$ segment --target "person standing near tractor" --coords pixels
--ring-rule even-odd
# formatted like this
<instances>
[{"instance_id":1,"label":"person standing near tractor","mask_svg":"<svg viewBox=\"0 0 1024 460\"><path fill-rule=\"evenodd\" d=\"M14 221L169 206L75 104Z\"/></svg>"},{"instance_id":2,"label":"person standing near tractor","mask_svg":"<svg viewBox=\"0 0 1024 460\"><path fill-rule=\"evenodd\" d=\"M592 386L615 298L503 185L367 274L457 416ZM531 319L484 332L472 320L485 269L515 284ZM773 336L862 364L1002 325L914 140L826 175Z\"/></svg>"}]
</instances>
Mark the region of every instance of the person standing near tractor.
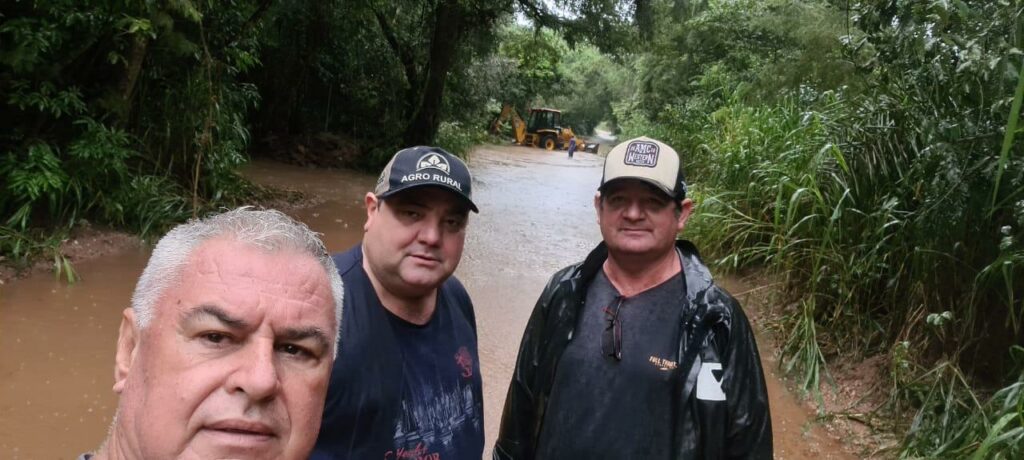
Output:
<instances>
[{"instance_id":1,"label":"person standing near tractor","mask_svg":"<svg viewBox=\"0 0 1024 460\"><path fill-rule=\"evenodd\" d=\"M574 136L570 138L568 146L568 157L573 159L573 155L576 149L577 144L576 137Z\"/></svg>"}]
</instances>

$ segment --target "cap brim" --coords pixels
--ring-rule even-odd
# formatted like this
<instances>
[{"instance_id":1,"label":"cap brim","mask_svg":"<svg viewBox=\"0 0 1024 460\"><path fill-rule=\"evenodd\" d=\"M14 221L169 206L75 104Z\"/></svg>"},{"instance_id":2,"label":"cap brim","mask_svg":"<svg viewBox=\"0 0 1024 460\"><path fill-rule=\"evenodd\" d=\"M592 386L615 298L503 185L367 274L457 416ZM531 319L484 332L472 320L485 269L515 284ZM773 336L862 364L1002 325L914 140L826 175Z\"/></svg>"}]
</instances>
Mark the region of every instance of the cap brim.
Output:
<instances>
[{"instance_id":1,"label":"cap brim","mask_svg":"<svg viewBox=\"0 0 1024 460\"><path fill-rule=\"evenodd\" d=\"M604 192L610 184L614 184L626 180L634 180L642 182L649 185L667 195L670 199L675 200L675 195L673 191L667 189L661 184L649 178L641 177L623 176L608 180L599 186L598 191Z\"/></svg>"},{"instance_id":2,"label":"cap brim","mask_svg":"<svg viewBox=\"0 0 1024 460\"><path fill-rule=\"evenodd\" d=\"M425 187L435 187L449 192L465 203L472 212L479 213L478 208L473 201L468 198L459 190L443 184L437 183L418 183L392 189L378 195L379 198L386 198L405 191Z\"/></svg>"}]
</instances>

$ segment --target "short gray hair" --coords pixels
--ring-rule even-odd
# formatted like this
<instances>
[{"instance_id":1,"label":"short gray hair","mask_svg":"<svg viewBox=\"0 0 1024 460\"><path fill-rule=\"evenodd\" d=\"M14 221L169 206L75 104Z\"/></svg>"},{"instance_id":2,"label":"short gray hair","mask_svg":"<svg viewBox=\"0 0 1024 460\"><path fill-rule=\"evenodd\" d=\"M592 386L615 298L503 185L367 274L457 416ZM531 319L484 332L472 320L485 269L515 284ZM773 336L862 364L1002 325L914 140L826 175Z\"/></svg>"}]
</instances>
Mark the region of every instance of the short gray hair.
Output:
<instances>
[{"instance_id":1,"label":"short gray hair","mask_svg":"<svg viewBox=\"0 0 1024 460\"><path fill-rule=\"evenodd\" d=\"M203 218L191 220L174 228L158 241L134 291L131 301L137 325L140 329L146 328L155 314L154 310L165 291L179 281L192 252L204 242L222 236L230 237L235 241L269 251L291 249L314 257L325 270L330 282L335 308L336 332L339 338L335 341L333 353L336 357L339 342L343 304L343 284L335 265L319 236L305 225L276 210L260 210L247 206Z\"/></svg>"}]
</instances>

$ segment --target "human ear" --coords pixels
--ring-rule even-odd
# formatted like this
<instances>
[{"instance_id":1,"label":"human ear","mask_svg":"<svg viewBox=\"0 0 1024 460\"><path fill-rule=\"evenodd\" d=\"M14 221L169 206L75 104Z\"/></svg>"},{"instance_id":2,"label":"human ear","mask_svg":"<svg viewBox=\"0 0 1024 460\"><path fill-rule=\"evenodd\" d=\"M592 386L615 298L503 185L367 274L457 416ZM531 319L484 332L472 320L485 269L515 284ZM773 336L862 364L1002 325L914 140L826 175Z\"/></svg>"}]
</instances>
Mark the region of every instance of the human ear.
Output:
<instances>
[{"instance_id":1,"label":"human ear","mask_svg":"<svg viewBox=\"0 0 1024 460\"><path fill-rule=\"evenodd\" d=\"M139 333L132 308L127 308L123 311L122 320L120 326L115 359L115 370L113 392L120 394L123 390L138 348Z\"/></svg>"},{"instance_id":2,"label":"human ear","mask_svg":"<svg viewBox=\"0 0 1024 460\"><path fill-rule=\"evenodd\" d=\"M687 222L689 217L691 216L694 205L692 199L684 199L680 204L680 210L677 222L677 231L681 232L684 228Z\"/></svg>"},{"instance_id":3,"label":"human ear","mask_svg":"<svg viewBox=\"0 0 1024 460\"><path fill-rule=\"evenodd\" d=\"M364 232L368 230L372 222L374 216L380 204L379 198L371 192L367 192L364 198L364 204L366 208L367 212L367 219L364 225Z\"/></svg>"}]
</instances>

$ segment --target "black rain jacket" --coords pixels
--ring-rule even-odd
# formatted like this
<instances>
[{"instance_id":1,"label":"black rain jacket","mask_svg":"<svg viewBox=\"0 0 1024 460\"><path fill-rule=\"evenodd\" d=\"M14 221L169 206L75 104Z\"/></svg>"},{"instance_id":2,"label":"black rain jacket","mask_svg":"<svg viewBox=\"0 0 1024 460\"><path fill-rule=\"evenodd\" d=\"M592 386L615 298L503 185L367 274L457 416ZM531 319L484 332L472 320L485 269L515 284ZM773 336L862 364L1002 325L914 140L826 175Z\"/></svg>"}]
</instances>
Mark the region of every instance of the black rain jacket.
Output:
<instances>
[{"instance_id":1,"label":"black rain jacket","mask_svg":"<svg viewBox=\"0 0 1024 460\"><path fill-rule=\"evenodd\" d=\"M710 274L692 243L680 239L676 244L682 255L687 290L685 304L680 306L679 364L674 377L677 390L673 399L673 441L676 459L771 459L773 450L768 398L762 368L752 330L738 302L728 293L714 284ZM561 270L553 276L540 296L525 330L506 400L498 439L493 452L494 460L534 458L559 359L573 337L578 315L584 304L588 287L607 258L607 248L602 242L583 262ZM696 390L698 375L705 364L720 363L723 373L720 379L724 400L698 399Z\"/></svg>"}]
</instances>

